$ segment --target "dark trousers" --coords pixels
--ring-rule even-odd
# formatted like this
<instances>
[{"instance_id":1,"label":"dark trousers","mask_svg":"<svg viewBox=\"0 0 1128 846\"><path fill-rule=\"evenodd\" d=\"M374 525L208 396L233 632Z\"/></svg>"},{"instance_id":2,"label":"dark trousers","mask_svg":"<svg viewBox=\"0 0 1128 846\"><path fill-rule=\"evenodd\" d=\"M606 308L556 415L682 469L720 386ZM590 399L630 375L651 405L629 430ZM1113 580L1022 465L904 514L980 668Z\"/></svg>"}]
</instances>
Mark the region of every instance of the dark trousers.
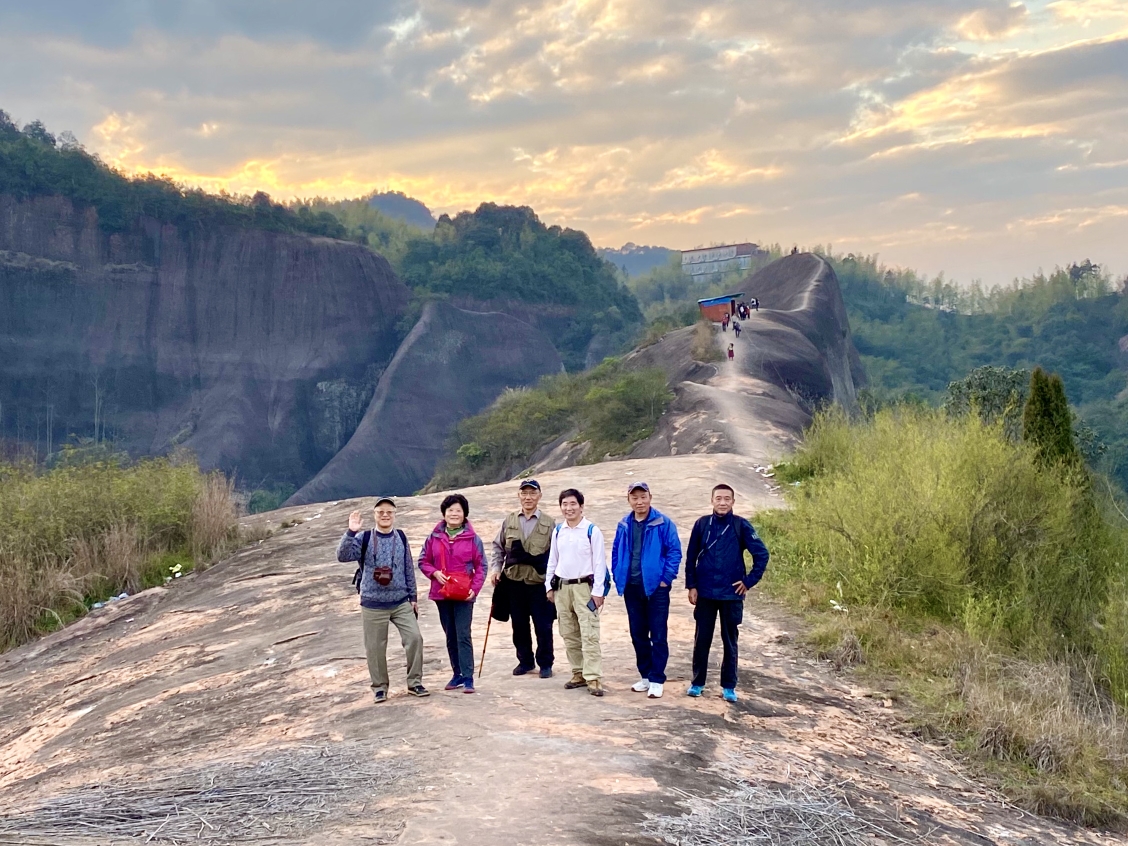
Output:
<instances>
[{"instance_id":1,"label":"dark trousers","mask_svg":"<svg viewBox=\"0 0 1128 846\"><path fill-rule=\"evenodd\" d=\"M474 674L474 660L471 630L474 601L436 600L440 621L444 631L449 658L454 675L466 678L472 678Z\"/></svg>"},{"instance_id":2,"label":"dark trousers","mask_svg":"<svg viewBox=\"0 0 1128 846\"><path fill-rule=\"evenodd\" d=\"M630 633L636 656L636 663L640 676L653 683L664 683L666 679L665 671L669 656L667 630L670 601L670 587L659 587L648 597L642 585L628 585L624 593L624 600L628 616Z\"/></svg>"},{"instance_id":3,"label":"dark trousers","mask_svg":"<svg viewBox=\"0 0 1128 846\"><path fill-rule=\"evenodd\" d=\"M507 587L514 645L520 666L531 669L535 664L543 668L552 668L554 661L553 624L555 617L555 607L547 600L545 585L509 580ZM537 645L534 657L530 622L535 630Z\"/></svg>"},{"instance_id":4,"label":"dark trousers","mask_svg":"<svg viewBox=\"0 0 1128 846\"><path fill-rule=\"evenodd\" d=\"M738 629L743 617L743 600L712 600L699 597L694 610L694 618L696 623L693 656L693 685L704 687L706 681L710 650L715 630L718 615L720 616L723 653L721 668L721 684L723 689L735 689L737 681L738 653Z\"/></svg>"}]
</instances>

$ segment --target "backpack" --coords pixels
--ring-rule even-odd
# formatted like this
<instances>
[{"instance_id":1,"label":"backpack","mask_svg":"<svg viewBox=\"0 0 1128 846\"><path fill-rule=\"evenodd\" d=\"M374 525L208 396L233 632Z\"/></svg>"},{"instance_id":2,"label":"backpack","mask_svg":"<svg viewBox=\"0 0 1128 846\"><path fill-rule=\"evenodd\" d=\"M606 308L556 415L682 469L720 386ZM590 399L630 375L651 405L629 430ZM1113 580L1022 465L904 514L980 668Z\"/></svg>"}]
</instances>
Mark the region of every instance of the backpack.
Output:
<instances>
[{"instance_id":1,"label":"backpack","mask_svg":"<svg viewBox=\"0 0 1128 846\"><path fill-rule=\"evenodd\" d=\"M363 573L364 563L369 546L372 532L367 529L362 535L360 556L357 569L354 574L352 582L355 587L358 594L360 593ZM405 555L409 547L405 533L399 529L393 530L399 537L404 547Z\"/></svg>"}]
</instances>

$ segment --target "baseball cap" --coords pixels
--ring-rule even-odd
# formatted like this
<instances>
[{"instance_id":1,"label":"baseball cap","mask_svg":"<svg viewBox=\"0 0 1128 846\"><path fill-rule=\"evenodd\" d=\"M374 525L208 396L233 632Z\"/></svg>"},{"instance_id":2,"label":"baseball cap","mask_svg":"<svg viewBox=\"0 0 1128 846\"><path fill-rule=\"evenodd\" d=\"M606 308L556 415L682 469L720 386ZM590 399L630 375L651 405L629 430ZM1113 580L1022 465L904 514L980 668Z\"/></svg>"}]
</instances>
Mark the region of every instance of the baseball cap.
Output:
<instances>
[{"instance_id":1,"label":"baseball cap","mask_svg":"<svg viewBox=\"0 0 1128 846\"><path fill-rule=\"evenodd\" d=\"M632 482L628 487L627 493L629 494L634 491L640 489L650 493L650 490L648 484L644 482Z\"/></svg>"},{"instance_id":2,"label":"baseball cap","mask_svg":"<svg viewBox=\"0 0 1128 846\"><path fill-rule=\"evenodd\" d=\"M533 479L526 479L521 481L521 483L519 486L519 490L525 488L532 488L536 490L540 491L541 489L539 482Z\"/></svg>"},{"instance_id":3,"label":"baseball cap","mask_svg":"<svg viewBox=\"0 0 1128 846\"><path fill-rule=\"evenodd\" d=\"M397 507L395 500L389 496L382 496L377 498L374 504L373 508L375 508L382 504L386 502L390 504L394 507Z\"/></svg>"}]
</instances>

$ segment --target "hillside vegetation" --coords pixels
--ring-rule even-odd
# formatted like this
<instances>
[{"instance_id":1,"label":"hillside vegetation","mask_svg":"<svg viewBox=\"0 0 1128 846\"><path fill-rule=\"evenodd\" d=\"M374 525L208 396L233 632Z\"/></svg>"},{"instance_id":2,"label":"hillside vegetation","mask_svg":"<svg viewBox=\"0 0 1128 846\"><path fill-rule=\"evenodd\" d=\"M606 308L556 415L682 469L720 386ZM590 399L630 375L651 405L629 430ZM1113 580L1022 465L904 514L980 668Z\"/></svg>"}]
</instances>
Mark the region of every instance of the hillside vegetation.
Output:
<instances>
[{"instance_id":1,"label":"hillside vegetation","mask_svg":"<svg viewBox=\"0 0 1128 846\"><path fill-rule=\"evenodd\" d=\"M0 109L0 191L20 199L54 195L65 196L80 207L95 207L100 225L105 231L126 231L142 216L183 226L233 226L343 238L345 229L332 214L315 212L304 206L292 209L274 202L261 191L250 198L210 194L201 190L183 188L167 178L149 174L129 179L86 151L67 133L58 139L37 120L20 130L5 112Z\"/></svg>"},{"instance_id":2,"label":"hillside vegetation","mask_svg":"<svg viewBox=\"0 0 1128 846\"><path fill-rule=\"evenodd\" d=\"M569 433L574 442L589 444L581 463L592 463L627 452L635 443L649 436L672 399L664 373L657 369L626 371L616 359L608 359L597 367L584 373L547 376L532 388L506 391L488 410L460 422L447 442L446 455L426 489L435 490L504 481L523 470L537 450Z\"/></svg>"},{"instance_id":3,"label":"hillside vegetation","mask_svg":"<svg viewBox=\"0 0 1128 846\"><path fill-rule=\"evenodd\" d=\"M215 559L234 538L236 512L230 483L219 474L203 475L192 461L179 459L152 459L131 464L98 448L64 450L58 465L50 471L0 464L0 652L80 617L93 604L113 596L165 583Z\"/></svg>"},{"instance_id":4,"label":"hillside vegetation","mask_svg":"<svg viewBox=\"0 0 1128 846\"><path fill-rule=\"evenodd\" d=\"M889 407L854 423L834 411L819 415L794 459L776 470L790 485L790 510L760 517L774 555L766 583L770 590L811 613L817 624L811 639L822 654L842 667L860 665L891 698L912 697L921 734L945 739L990 774L1024 807L1090 824L1122 824L1128 821L1128 658L1128 524L1097 478L1077 460L1063 396L1041 375L1023 421L1024 441L1008 435L1003 418L988 424L976 413L956 414L914 406Z\"/></svg>"}]
</instances>

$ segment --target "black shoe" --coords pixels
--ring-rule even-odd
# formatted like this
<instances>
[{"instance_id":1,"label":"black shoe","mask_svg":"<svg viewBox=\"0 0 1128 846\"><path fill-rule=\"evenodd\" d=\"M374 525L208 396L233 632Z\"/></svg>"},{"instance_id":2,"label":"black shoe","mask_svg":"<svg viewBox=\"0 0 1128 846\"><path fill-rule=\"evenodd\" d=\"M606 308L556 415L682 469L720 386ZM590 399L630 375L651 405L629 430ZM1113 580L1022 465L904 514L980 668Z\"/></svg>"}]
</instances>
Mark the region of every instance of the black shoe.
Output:
<instances>
[{"instance_id":1,"label":"black shoe","mask_svg":"<svg viewBox=\"0 0 1128 846\"><path fill-rule=\"evenodd\" d=\"M541 679L547 679L553 677L553 671L551 666L541 668L539 674Z\"/></svg>"},{"instance_id":2,"label":"black shoe","mask_svg":"<svg viewBox=\"0 0 1128 846\"><path fill-rule=\"evenodd\" d=\"M383 703L387 701L387 695L386 691L382 690L378 690L374 692L374 702L377 704Z\"/></svg>"},{"instance_id":3,"label":"black shoe","mask_svg":"<svg viewBox=\"0 0 1128 846\"><path fill-rule=\"evenodd\" d=\"M408 693L417 697L425 697L430 695L430 692L422 685L421 684L408 688Z\"/></svg>"},{"instance_id":4,"label":"black shoe","mask_svg":"<svg viewBox=\"0 0 1128 846\"><path fill-rule=\"evenodd\" d=\"M511 673L515 676L522 676L534 671L535 667L526 667L522 665L518 665Z\"/></svg>"}]
</instances>

